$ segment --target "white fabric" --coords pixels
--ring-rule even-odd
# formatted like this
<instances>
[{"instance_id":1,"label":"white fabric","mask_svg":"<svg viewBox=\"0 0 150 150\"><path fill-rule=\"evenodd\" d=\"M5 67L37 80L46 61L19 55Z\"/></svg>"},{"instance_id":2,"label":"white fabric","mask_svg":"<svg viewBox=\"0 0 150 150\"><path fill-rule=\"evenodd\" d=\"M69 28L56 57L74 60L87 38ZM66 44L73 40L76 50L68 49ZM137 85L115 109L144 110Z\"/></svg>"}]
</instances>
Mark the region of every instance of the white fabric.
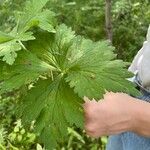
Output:
<instances>
[{"instance_id":1,"label":"white fabric","mask_svg":"<svg viewBox=\"0 0 150 150\"><path fill-rule=\"evenodd\" d=\"M128 70L134 73L135 74L139 73L138 74L140 81L141 79L142 85L142 86L148 89L150 89L150 25L148 29L146 41L143 43L143 47L139 50L137 54L133 60L131 65Z\"/></svg>"}]
</instances>

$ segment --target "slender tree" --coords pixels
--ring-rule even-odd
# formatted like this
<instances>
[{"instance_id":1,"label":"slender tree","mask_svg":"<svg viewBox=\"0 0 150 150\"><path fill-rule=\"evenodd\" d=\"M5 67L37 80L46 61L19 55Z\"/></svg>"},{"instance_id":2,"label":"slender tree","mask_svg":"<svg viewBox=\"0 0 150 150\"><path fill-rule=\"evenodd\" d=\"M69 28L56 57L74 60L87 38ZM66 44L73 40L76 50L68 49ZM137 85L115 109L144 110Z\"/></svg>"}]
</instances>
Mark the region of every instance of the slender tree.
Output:
<instances>
[{"instance_id":1,"label":"slender tree","mask_svg":"<svg viewBox=\"0 0 150 150\"><path fill-rule=\"evenodd\" d=\"M106 30L108 39L112 42L113 35L112 30L112 24L111 11L111 0L105 0L106 4L105 8L106 6L105 11L105 16Z\"/></svg>"}]
</instances>

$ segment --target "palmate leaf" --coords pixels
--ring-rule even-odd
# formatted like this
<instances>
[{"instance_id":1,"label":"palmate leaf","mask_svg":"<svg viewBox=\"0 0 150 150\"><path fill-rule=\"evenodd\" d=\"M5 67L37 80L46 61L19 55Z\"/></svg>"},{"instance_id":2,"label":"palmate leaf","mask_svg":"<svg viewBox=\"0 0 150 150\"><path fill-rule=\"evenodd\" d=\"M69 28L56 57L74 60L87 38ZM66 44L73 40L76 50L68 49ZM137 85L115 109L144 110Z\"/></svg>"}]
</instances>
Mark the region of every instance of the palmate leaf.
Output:
<instances>
[{"instance_id":1,"label":"palmate leaf","mask_svg":"<svg viewBox=\"0 0 150 150\"><path fill-rule=\"evenodd\" d=\"M83 117L81 104L83 103L83 96L87 96L91 98L99 99L102 98L105 89L109 91L119 91L134 94L138 92L134 88L133 84L125 79L132 76L126 69L127 62L126 64L120 60L114 60L116 56L113 52L114 49L107 41L95 42L88 40L76 35L71 29L64 25L56 26L56 33L54 34L50 32L38 30L34 35L36 40L24 42L28 51L20 51L16 60L12 66L7 77L0 85L0 94L15 89L17 89L24 85L32 83L34 87L29 90L26 95L20 103L19 108L19 113L22 118L23 122L27 125L34 121L35 123L35 131L48 150L52 149L56 143L63 140L67 133L67 126L75 125L82 128L83 124Z\"/></svg>"}]
</instances>

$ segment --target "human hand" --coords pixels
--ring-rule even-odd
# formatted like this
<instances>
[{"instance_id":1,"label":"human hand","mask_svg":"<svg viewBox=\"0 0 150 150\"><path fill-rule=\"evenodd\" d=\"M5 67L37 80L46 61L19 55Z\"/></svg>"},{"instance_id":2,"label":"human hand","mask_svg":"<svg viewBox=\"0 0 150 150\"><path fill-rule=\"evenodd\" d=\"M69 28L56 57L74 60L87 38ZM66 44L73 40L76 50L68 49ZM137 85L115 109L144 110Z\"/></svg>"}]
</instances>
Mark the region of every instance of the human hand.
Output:
<instances>
[{"instance_id":1,"label":"human hand","mask_svg":"<svg viewBox=\"0 0 150 150\"><path fill-rule=\"evenodd\" d=\"M91 136L96 138L105 135L109 135L116 134L127 131L132 131L134 128L134 103L136 103L135 98L123 93L118 93L108 92L104 95L104 99L97 102L94 100L90 101L89 99L85 97L84 100L86 101L84 105L85 123L85 129L87 134Z\"/></svg>"}]
</instances>

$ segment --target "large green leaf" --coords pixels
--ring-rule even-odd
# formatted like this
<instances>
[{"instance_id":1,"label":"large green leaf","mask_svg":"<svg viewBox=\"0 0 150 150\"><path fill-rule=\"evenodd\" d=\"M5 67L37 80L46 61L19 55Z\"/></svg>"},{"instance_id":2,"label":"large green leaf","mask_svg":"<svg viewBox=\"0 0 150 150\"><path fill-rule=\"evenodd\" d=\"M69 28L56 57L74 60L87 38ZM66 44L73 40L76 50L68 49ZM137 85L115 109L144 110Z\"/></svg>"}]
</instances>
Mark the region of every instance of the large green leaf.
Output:
<instances>
[{"instance_id":1,"label":"large green leaf","mask_svg":"<svg viewBox=\"0 0 150 150\"><path fill-rule=\"evenodd\" d=\"M114 47L110 46L107 41L95 42L83 38L75 35L73 31L69 27L68 29L65 25L61 25L56 28L56 34L52 34L44 32L40 32L35 35L36 39L35 41L29 41L26 46L31 52L36 54L41 60L46 62L52 66L54 66L58 70L53 72L53 77L50 81L49 79L41 81L34 85L35 87L29 92L22 105L23 115L23 120L30 122L36 119L36 130L39 134L41 138L48 137L46 136L53 137L53 141L50 137L52 144L60 140L65 134L67 125L69 125L65 123L69 122L69 124L75 124L79 127L83 123L80 118L79 110L80 106L75 104L79 102L82 103L81 99L84 95L92 98L101 99L105 91L105 89L109 91L119 91L134 94L138 93L131 82L125 79L132 76L132 74L128 72L126 68L127 64L120 60L114 60L116 56L113 52ZM48 143L48 140L45 138L44 143ZM76 92L78 96L75 94Z\"/></svg>"}]
</instances>

